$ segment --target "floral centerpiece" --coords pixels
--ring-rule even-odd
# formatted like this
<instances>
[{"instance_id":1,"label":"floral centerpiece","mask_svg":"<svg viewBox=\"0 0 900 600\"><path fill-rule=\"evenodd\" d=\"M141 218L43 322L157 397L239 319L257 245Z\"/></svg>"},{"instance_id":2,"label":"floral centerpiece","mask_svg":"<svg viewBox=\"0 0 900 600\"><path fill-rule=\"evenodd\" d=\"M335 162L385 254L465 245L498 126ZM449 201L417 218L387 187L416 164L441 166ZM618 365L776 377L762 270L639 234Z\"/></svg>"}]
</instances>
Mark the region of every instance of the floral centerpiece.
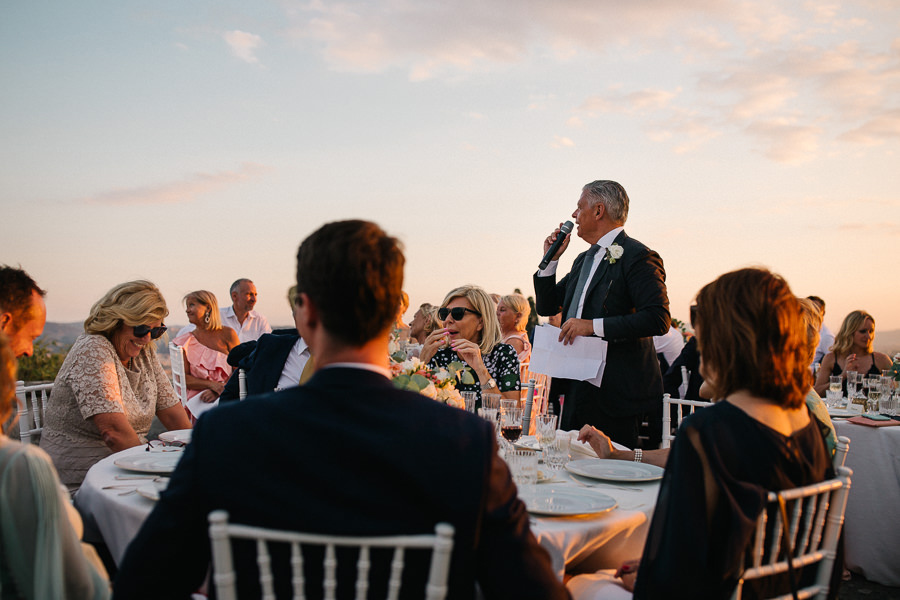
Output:
<instances>
[{"instance_id":1,"label":"floral centerpiece","mask_svg":"<svg viewBox=\"0 0 900 600\"><path fill-rule=\"evenodd\" d=\"M457 376L462 383L474 383L474 378L465 364L461 362L452 362L445 368L441 367L433 368L416 357L409 358L399 342L392 338L389 346L392 380L395 387L419 393L433 399L457 408L465 408L465 404L456 386Z\"/></svg>"}]
</instances>

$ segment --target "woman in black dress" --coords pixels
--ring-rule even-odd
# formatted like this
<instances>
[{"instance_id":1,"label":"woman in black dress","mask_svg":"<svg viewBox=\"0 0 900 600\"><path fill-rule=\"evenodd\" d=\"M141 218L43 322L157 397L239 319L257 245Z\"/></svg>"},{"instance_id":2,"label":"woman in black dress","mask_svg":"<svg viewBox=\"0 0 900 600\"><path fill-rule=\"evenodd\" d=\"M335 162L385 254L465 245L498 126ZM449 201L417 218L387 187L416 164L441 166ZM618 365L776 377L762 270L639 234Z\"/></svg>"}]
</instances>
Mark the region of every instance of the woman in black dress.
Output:
<instances>
[{"instance_id":1,"label":"woman in black dress","mask_svg":"<svg viewBox=\"0 0 900 600\"><path fill-rule=\"evenodd\" d=\"M766 505L768 492L806 485L832 477L831 461L817 423L806 407L804 398L811 385L806 330L798 301L783 278L762 269L743 269L723 275L698 293L697 332L702 359L701 370L715 397L724 399L687 417L674 440L643 553L635 575L622 576L626 589L634 583L634 598L730 598L743 569L743 555L750 542L757 517ZM743 597L754 598L763 588L745 585ZM767 590L788 582L762 581Z\"/></svg>"}]
</instances>

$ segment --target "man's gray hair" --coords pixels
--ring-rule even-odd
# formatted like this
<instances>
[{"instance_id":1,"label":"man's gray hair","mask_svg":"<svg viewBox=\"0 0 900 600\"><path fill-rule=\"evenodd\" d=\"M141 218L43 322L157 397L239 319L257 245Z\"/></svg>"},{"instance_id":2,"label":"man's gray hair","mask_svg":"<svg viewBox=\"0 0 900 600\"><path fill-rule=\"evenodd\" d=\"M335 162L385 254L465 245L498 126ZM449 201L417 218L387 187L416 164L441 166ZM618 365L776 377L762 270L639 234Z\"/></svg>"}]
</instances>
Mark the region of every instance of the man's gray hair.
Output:
<instances>
[{"instance_id":1,"label":"man's gray hair","mask_svg":"<svg viewBox=\"0 0 900 600\"><path fill-rule=\"evenodd\" d=\"M609 180L599 180L586 184L583 188L583 192L588 192L589 205L593 207L600 203L604 204L606 212L609 214L611 220L619 225L623 225L627 219L629 207L629 199L627 194L623 187L617 182Z\"/></svg>"},{"instance_id":2,"label":"man's gray hair","mask_svg":"<svg viewBox=\"0 0 900 600\"><path fill-rule=\"evenodd\" d=\"M233 294L238 292L241 284L244 283L253 284L252 280L245 278L240 278L233 282L228 293Z\"/></svg>"}]
</instances>

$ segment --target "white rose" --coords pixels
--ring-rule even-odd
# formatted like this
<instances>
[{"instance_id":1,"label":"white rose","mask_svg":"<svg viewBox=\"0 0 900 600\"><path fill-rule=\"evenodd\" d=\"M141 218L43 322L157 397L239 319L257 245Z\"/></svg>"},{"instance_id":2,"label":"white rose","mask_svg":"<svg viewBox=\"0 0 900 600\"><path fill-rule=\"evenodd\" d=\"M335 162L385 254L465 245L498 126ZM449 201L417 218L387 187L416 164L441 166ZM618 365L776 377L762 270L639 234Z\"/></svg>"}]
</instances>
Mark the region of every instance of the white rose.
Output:
<instances>
[{"instance_id":1,"label":"white rose","mask_svg":"<svg viewBox=\"0 0 900 600\"><path fill-rule=\"evenodd\" d=\"M609 247L609 253L612 259L616 260L622 257L624 251L622 247L616 244Z\"/></svg>"}]
</instances>

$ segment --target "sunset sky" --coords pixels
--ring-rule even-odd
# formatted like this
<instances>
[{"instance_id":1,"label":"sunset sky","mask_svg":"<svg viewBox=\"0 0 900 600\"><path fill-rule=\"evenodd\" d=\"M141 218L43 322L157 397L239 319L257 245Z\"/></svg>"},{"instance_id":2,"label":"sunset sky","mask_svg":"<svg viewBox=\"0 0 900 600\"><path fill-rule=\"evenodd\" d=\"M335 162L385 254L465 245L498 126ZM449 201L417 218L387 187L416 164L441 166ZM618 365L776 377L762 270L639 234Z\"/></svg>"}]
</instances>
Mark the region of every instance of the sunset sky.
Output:
<instances>
[{"instance_id":1,"label":"sunset sky","mask_svg":"<svg viewBox=\"0 0 900 600\"><path fill-rule=\"evenodd\" d=\"M626 232L659 252L664 260L673 317L687 319L689 303L700 287L725 271L760 264L784 275L798 295L820 294L828 303L827 324L835 331L846 313L860 307L874 314L878 330L900 329L900 4L895 0L840 2L697 0L620 1L394 0L381 2L195 1L54 3L12 0L4 2L0 22L0 206L0 262L23 266L47 291L49 321L80 321L105 290L122 281L144 277L159 284L169 303L171 323L186 323L180 299L188 290L209 289L226 305L230 281L249 276L260 289L259 309L274 325L291 323L284 293L291 286L298 242L325 222L348 218L370 218L404 241L407 257L406 288L414 305L440 302L448 289L470 282L502 294L520 286L528 294L546 235L572 213L583 184L595 179L617 179L632 197ZM561 262L565 271L586 244L576 239Z\"/></svg>"}]
</instances>

